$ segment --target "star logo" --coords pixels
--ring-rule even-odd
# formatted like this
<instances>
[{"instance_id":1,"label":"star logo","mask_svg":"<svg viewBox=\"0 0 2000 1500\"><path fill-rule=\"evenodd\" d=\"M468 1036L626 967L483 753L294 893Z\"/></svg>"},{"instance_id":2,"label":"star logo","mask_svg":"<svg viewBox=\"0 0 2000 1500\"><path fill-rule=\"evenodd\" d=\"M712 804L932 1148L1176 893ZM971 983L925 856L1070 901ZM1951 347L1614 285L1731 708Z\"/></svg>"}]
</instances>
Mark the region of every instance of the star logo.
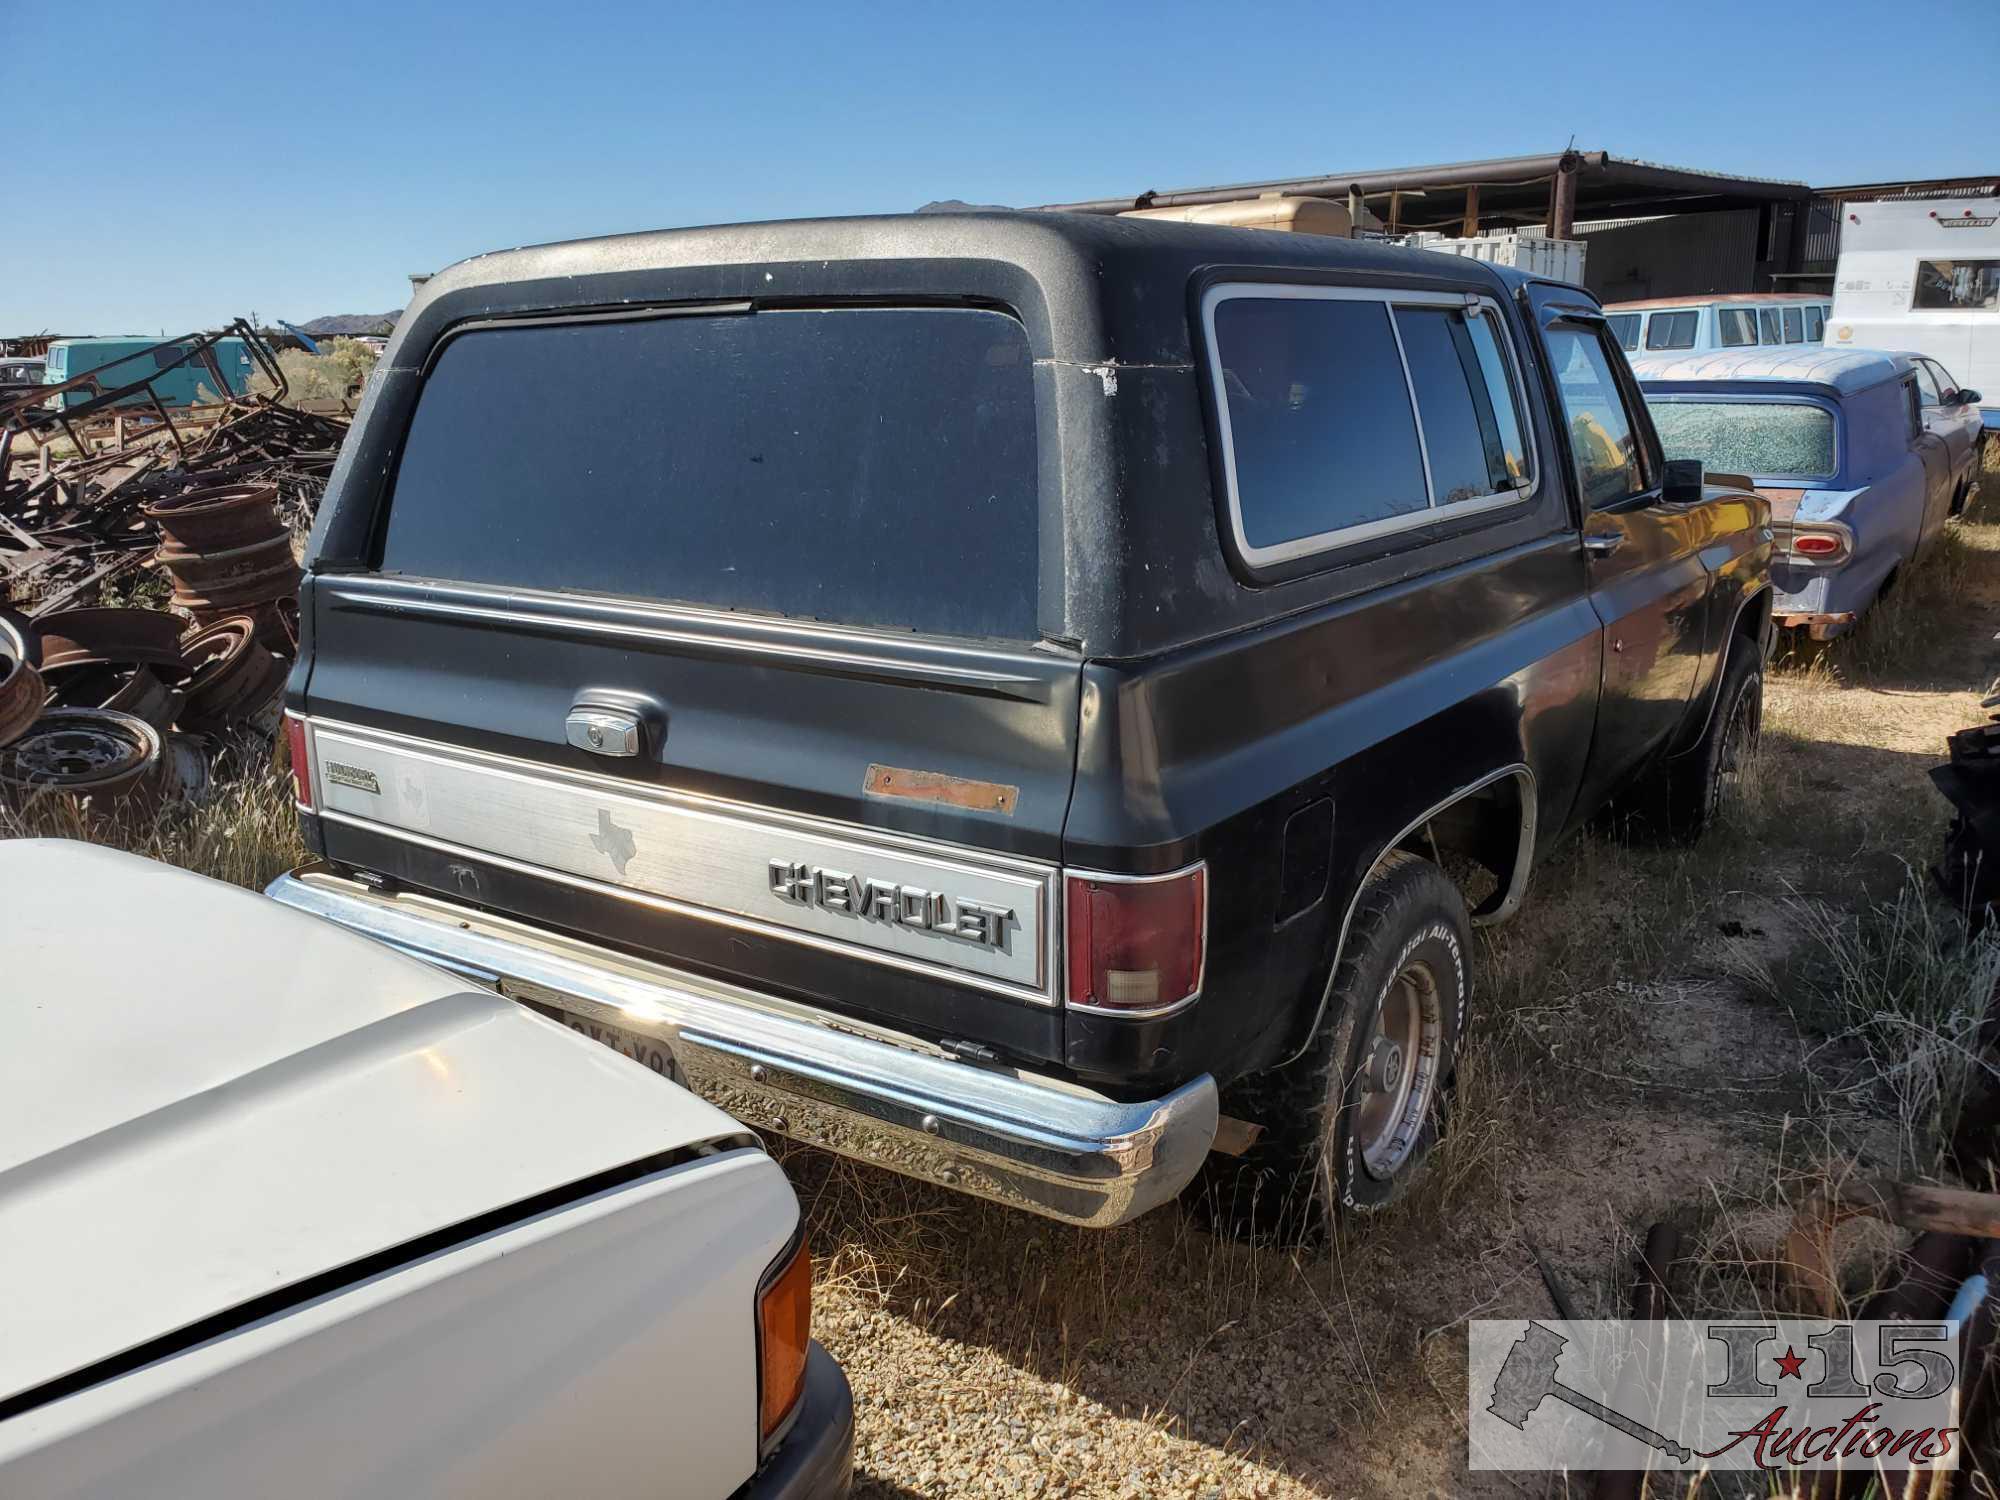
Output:
<instances>
[{"instance_id":1,"label":"star logo","mask_svg":"<svg viewBox=\"0 0 2000 1500\"><path fill-rule=\"evenodd\" d=\"M1792 1346L1788 1344L1785 1354L1776 1360L1781 1378L1802 1378L1801 1371L1804 1361L1804 1357L1796 1354Z\"/></svg>"},{"instance_id":2,"label":"star logo","mask_svg":"<svg viewBox=\"0 0 2000 1500\"><path fill-rule=\"evenodd\" d=\"M592 846L612 861L618 876L623 879L627 865L636 852L636 846L632 831L615 824L607 810L600 809L598 816L598 831L589 838Z\"/></svg>"}]
</instances>

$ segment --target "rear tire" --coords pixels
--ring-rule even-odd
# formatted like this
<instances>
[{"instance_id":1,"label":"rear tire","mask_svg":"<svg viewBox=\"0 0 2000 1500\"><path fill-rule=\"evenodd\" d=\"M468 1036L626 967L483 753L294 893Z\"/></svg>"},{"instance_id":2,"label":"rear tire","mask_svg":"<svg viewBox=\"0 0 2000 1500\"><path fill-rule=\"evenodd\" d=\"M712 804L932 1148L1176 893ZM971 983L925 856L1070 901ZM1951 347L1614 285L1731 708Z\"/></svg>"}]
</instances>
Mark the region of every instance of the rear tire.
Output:
<instances>
[{"instance_id":1,"label":"rear tire","mask_svg":"<svg viewBox=\"0 0 2000 1500\"><path fill-rule=\"evenodd\" d=\"M1463 896L1435 864L1396 850L1371 875L1355 907L1325 1013L1307 1050L1289 1065L1240 1084L1226 1107L1262 1124L1266 1132L1243 1162L1266 1205L1295 1220L1300 1211L1327 1225L1347 1213L1377 1210L1397 1200L1419 1174L1439 1135L1469 1001L1469 922Z\"/></svg>"},{"instance_id":2,"label":"rear tire","mask_svg":"<svg viewBox=\"0 0 2000 1500\"><path fill-rule=\"evenodd\" d=\"M1713 825L1734 781L1754 753L1761 730L1764 667L1752 643L1739 639L1733 644L1715 705L1701 740L1692 750L1667 762L1662 772L1663 810L1667 833L1675 840L1694 843Z\"/></svg>"}]
</instances>

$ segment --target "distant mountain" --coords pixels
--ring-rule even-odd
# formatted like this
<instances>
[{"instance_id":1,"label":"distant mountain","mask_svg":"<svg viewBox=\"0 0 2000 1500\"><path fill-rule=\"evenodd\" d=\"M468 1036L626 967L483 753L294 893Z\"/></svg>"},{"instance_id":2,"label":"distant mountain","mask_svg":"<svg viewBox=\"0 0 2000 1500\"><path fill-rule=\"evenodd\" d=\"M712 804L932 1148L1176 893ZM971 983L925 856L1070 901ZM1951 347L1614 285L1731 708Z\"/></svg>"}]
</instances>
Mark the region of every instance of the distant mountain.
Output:
<instances>
[{"instance_id":1,"label":"distant mountain","mask_svg":"<svg viewBox=\"0 0 2000 1500\"><path fill-rule=\"evenodd\" d=\"M383 314L329 315L298 325L307 333L314 336L326 336L386 333L392 328L400 313L391 311Z\"/></svg>"}]
</instances>

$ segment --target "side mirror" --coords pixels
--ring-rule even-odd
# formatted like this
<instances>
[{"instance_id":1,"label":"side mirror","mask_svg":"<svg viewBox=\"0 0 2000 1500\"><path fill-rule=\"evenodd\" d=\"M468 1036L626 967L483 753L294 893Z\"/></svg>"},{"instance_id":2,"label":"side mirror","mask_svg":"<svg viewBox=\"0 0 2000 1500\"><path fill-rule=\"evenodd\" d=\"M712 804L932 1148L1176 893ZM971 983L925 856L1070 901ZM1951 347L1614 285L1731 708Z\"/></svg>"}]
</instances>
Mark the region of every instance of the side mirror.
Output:
<instances>
[{"instance_id":1,"label":"side mirror","mask_svg":"<svg viewBox=\"0 0 2000 1500\"><path fill-rule=\"evenodd\" d=\"M1662 496L1664 502L1674 504L1692 504L1702 500L1705 481L1705 464L1699 459L1669 459L1665 465Z\"/></svg>"},{"instance_id":2,"label":"side mirror","mask_svg":"<svg viewBox=\"0 0 2000 1500\"><path fill-rule=\"evenodd\" d=\"M1958 405L1978 405L1984 399L1979 391L1965 388L1960 388L1952 399Z\"/></svg>"}]
</instances>

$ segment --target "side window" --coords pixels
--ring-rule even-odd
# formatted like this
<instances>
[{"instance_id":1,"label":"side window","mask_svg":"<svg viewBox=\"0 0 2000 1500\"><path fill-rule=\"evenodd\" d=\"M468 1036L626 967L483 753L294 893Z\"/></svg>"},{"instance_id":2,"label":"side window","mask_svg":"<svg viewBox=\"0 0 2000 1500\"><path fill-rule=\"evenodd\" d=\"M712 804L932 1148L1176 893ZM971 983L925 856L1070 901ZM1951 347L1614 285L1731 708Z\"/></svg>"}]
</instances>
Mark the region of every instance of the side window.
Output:
<instances>
[{"instance_id":1,"label":"side window","mask_svg":"<svg viewBox=\"0 0 2000 1500\"><path fill-rule=\"evenodd\" d=\"M1921 406L1934 407L1941 404L1940 392L1930 367L1926 361L1914 361L1914 365Z\"/></svg>"},{"instance_id":2,"label":"side window","mask_svg":"<svg viewBox=\"0 0 2000 1500\"><path fill-rule=\"evenodd\" d=\"M1544 340L1556 373L1579 486L1586 504L1595 509L1615 504L1648 488L1638 433L1616 378L1612 354L1595 329L1573 324L1557 324L1548 330Z\"/></svg>"},{"instance_id":3,"label":"side window","mask_svg":"<svg viewBox=\"0 0 2000 1500\"><path fill-rule=\"evenodd\" d=\"M1533 478L1525 436L1529 420L1506 329L1497 314L1483 309L1466 322L1498 430L1502 470L1517 489Z\"/></svg>"},{"instance_id":4,"label":"side window","mask_svg":"<svg viewBox=\"0 0 2000 1500\"><path fill-rule=\"evenodd\" d=\"M1981 260L1921 260L1917 264L1912 309L1989 311L2000 307L2000 259Z\"/></svg>"},{"instance_id":5,"label":"side window","mask_svg":"<svg viewBox=\"0 0 2000 1500\"><path fill-rule=\"evenodd\" d=\"M1646 335L1646 347L1650 350L1671 350L1692 349L1695 343L1698 315L1697 310L1679 310L1668 312L1656 312L1649 318Z\"/></svg>"},{"instance_id":6,"label":"side window","mask_svg":"<svg viewBox=\"0 0 2000 1500\"><path fill-rule=\"evenodd\" d=\"M1398 305L1393 313L1415 396L1434 505L1445 506L1511 490L1513 480L1526 474L1510 380L1486 316L1468 317L1465 307ZM1483 358L1475 329L1484 337L1488 352Z\"/></svg>"},{"instance_id":7,"label":"side window","mask_svg":"<svg viewBox=\"0 0 2000 1500\"><path fill-rule=\"evenodd\" d=\"M1771 308L1763 308L1758 311L1762 344L1777 344L1782 342L1778 312Z\"/></svg>"},{"instance_id":8,"label":"side window","mask_svg":"<svg viewBox=\"0 0 2000 1500\"><path fill-rule=\"evenodd\" d=\"M1821 343L1824 339L1824 308L1819 305L1810 305L1805 310L1806 342Z\"/></svg>"},{"instance_id":9,"label":"side window","mask_svg":"<svg viewBox=\"0 0 2000 1500\"><path fill-rule=\"evenodd\" d=\"M1788 306L1782 310L1784 341L1789 344L1804 342L1803 310L1797 306Z\"/></svg>"},{"instance_id":10,"label":"side window","mask_svg":"<svg viewBox=\"0 0 2000 1500\"><path fill-rule=\"evenodd\" d=\"M1483 308L1469 308L1462 297L1240 284L1213 288L1205 301L1211 379L1222 430L1225 476L1238 548L1252 564L1272 564L1424 523L1448 505L1510 503L1531 469L1519 382L1503 326Z\"/></svg>"},{"instance_id":11,"label":"side window","mask_svg":"<svg viewBox=\"0 0 2000 1500\"><path fill-rule=\"evenodd\" d=\"M1623 349L1628 352L1635 351L1639 345L1641 315L1633 313L1607 315L1606 322Z\"/></svg>"},{"instance_id":12,"label":"side window","mask_svg":"<svg viewBox=\"0 0 2000 1500\"><path fill-rule=\"evenodd\" d=\"M1310 538L1428 510L1429 500L1417 428L1388 307L1385 301L1241 297L1222 301L1213 308L1214 337L1242 543L1255 559L1260 551L1298 556Z\"/></svg>"},{"instance_id":13,"label":"side window","mask_svg":"<svg viewBox=\"0 0 2000 1500\"><path fill-rule=\"evenodd\" d=\"M1721 307L1716 309L1718 342L1721 347L1734 347L1755 346L1758 341L1757 325L1754 310L1735 307Z\"/></svg>"},{"instance_id":14,"label":"side window","mask_svg":"<svg viewBox=\"0 0 2000 1500\"><path fill-rule=\"evenodd\" d=\"M1904 388L1906 399L1909 433L1913 440L1922 434L1924 430L1922 421L1920 395L1915 377L1905 379Z\"/></svg>"}]
</instances>

